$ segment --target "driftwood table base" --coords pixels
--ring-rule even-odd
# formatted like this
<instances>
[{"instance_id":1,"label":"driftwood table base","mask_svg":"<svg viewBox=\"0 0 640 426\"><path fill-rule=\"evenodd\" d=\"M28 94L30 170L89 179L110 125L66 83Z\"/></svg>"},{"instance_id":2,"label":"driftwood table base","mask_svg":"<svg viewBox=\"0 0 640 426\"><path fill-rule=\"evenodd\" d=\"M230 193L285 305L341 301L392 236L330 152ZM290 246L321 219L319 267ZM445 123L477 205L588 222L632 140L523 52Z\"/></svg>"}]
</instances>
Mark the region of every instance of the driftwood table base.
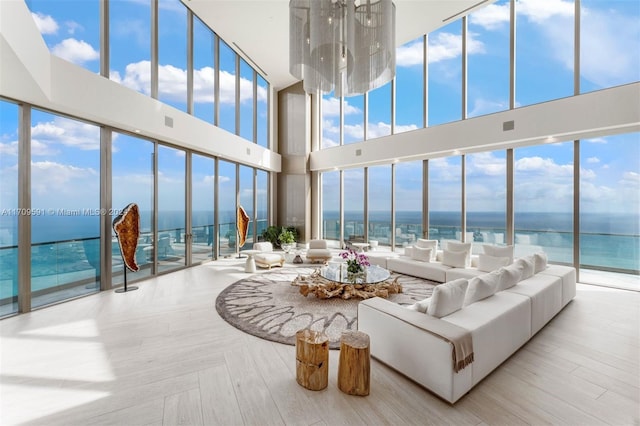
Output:
<instances>
[{"instance_id":1,"label":"driftwood table base","mask_svg":"<svg viewBox=\"0 0 640 426\"><path fill-rule=\"evenodd\" d=\"M317 270L308 276L297 276L290 285L299 287L299 292L306 297L309 294L313 294L320 299L327 299L337 297L344 299L350 299L354 297L365 299L376 297L388 298L389 294L402 293L402 286L398 283L397 278L392 281L387 281L375 284L362 284L340 283L332 281L321 276L319 271Z\"/></svg>"}]
</instances>

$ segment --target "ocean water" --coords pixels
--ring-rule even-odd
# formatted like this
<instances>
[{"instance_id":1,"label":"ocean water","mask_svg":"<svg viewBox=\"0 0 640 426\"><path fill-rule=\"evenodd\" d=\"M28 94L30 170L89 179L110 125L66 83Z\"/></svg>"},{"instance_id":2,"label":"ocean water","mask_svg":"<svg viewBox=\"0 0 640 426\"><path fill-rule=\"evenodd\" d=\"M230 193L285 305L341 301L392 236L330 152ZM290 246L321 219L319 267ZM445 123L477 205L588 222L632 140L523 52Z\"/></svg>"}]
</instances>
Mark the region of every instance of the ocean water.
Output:
<instances>
[{"instance_id":1,"label":"ocean water","mask_svg":"<svg viewBox=\"0 0 640 426\"><path fill-rule=\"evenodd\" d=\"M38 277L38 287L45 288L65 285L78 277L90 278L99 275L99 216L33 216L32 221L32 277ZM624 271L637 274L640 269L640 221L638 216L630 214L602 214L586 213L581 216L580 253L581 266ZM515 213L516 254L530 251L545 250L552 262L573 263L573 230L572 213ZM17 293L17 220L3 217L0 223L0 301ZM467 230L479 249L483 243L502 243L505 235L505 218L503 213L472 213L467 215ZM430 237L442 239L460 239L460 214L456 212L430 212ZM401 211L396 213L396 243L403 245L423 236L421 212ZM391 238L390 212L370 212L369 217L369 234L371 239L378 239L382 245ZM184 226L184 212L160 212L158 219L160 232L170 233L175 242ZM362 213L344 212L346 234L364 235L364 219ZM326 238L337 238L340 231L338 212L324 212L324 226ZM193 226L203 228L213 224L213 211L202 211L193 213ZM220 215L221 233L234 230L235 212L229 211ZM141 212L142 233L150 233L152 218L150 212Z\"/></svg>"}]
</instances>

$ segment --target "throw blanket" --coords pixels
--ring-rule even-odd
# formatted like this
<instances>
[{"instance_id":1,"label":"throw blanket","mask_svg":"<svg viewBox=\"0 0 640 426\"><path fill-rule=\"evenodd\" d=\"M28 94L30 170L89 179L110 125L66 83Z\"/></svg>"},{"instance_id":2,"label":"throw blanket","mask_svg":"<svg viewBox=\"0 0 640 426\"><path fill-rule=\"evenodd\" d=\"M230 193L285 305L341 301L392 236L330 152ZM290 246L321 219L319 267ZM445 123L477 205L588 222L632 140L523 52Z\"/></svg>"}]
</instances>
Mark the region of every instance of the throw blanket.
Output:
<instances>
[{"instance_id":1,"label":"throw blanket","mask_svg":"<svg viewBox=\"0 0 640 426\"><path fill-rule=\"evenodd\" d=\"M473 362L474 358L472 336L468 330L459 326L429 315L410 310L402 306L391 303L379 298L373 298L360 303L365 303L369 306L395 317L400 320L427 332L452 344L452 352L453 368L456 373L458 372ZM414 320L419 317L419 321Z\"/></svg>"}]
</instances>

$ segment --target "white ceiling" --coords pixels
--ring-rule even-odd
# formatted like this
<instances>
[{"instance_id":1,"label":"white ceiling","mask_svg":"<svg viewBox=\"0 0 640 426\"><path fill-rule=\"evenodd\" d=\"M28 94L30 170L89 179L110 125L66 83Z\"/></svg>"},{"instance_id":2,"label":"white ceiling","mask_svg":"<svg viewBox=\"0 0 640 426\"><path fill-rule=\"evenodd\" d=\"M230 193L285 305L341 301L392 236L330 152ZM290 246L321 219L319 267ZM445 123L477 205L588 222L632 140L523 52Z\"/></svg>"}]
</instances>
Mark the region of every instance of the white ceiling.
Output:
<instances>
[{"instance_id":1,"label":"white ceiling","mask_svg":"<svg viewBox=\"0 0 640 426\"><path fill-rule=\"evenodd\" d=\"M289 27L289 0L180 0L186 5L249 63L259 68L276 91L289 86L297 81L289 72L289 43L288 39ZM396 41L399 46L444 25L449 18L455 19L496 0L394 0L396 7Z\"/></svg>"}]
</instances>

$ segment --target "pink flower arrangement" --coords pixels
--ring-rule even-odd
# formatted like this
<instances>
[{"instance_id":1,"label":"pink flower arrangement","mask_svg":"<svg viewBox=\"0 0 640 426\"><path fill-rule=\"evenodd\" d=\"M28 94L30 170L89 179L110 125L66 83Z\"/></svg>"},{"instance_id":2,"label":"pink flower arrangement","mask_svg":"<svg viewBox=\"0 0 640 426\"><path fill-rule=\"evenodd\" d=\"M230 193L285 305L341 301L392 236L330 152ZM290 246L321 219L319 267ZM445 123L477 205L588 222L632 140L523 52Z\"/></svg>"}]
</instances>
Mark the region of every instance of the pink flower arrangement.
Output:
<instances>
[{"instance_id":1,"label":"pink flower arrangement","mask_svg":"<svg viewBox=\"0 0 640 426\"><path fill-rule=\"evenodd\" d=\"M348 250L340 253L340 257L346 260L347 266L347 271L350 273L358 273L363 271L365 266L370 266L368 258L365 254L356 252L349 248Z\"/></svg>"}]
</instances>

